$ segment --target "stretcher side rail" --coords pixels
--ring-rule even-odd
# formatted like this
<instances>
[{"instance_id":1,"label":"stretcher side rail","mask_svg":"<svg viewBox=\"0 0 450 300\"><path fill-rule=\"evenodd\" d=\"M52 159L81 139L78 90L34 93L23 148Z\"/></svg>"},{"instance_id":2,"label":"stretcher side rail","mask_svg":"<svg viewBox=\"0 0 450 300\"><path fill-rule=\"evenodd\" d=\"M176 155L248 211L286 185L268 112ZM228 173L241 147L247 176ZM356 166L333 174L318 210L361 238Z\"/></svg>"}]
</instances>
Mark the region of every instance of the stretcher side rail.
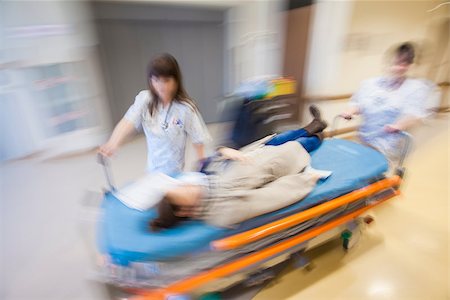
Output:
<instances>
[{"instance_id":1,"label":"stretcher side rail","mask_svg":"<svg viewBox=\"0 0 450 300\"><path fill-rule=\"evenodd\" d=\"M108 157L100 153L98 153L97 156L97 162L102 165L104 172L105 178L107 182L109 190L107 190L112 192L117 190L116 189L114 182L110 165L110 161Z\"/></svg>"},{"instance_id":2,"label":"stretcher side rail","mask_svg":"<svg viewBox=\"0 0 450 300\"><path fill-rule=\"evenodd\" d=\"M277 233L320 215L321 215L339 207L353 202L365 197L372 195L380 191L391 187L396 188L401 184L401 180L400 176L396 175L389 178L383 179L365 187L351 192L335 199L301 212L292 215L287 217L250 230L227 237L210 243L211 248L216 251L223 251L237 248L242 246L262 239L270 235Z\"/></svg>"}]
</instances>

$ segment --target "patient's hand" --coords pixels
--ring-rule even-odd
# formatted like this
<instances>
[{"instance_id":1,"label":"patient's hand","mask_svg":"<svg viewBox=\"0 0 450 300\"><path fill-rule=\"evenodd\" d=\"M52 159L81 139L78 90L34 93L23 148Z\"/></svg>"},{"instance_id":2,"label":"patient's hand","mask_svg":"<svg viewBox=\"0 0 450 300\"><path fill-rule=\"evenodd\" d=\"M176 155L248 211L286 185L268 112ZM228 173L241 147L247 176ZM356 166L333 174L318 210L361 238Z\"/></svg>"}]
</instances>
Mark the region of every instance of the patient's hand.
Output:
<instances>
[{"instance_id":1,"label":"patient's hand","mask_svg":"<svg viewBox=\"0 0 450 300\"><path fill-rule=\"evenodd\" d=\"M222 156L223 158L232 160L245 162L249 162L249 158L242 153L241 151L226 147L223 147L218 150L218 151Z\"/></svg>"}]
</instances>

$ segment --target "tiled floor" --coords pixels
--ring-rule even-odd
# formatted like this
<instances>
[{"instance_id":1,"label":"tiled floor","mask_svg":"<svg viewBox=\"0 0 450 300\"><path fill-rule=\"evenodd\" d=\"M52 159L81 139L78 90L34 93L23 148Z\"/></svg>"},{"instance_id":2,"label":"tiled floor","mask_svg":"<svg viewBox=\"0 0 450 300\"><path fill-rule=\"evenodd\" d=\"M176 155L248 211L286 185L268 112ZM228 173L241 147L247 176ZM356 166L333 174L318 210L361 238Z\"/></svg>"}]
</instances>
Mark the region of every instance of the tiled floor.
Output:
<instances>
[{"instance_id":1,"label":"tiled floor","mask_svg":"<svg viewBox=\"0 0 450 300\"><path fill-rule=\"evenodd\" d=\"M403 188L404 193L402 197L391 201L375 211L376 222L365 233L356 247L345 254L338 243L332 243L309 253L316 267L307 272L290 268L255 299L448 299L449 295L449 192L449 115L443 115L420 130L416 135L420 143L409 159L407 175ZM89 220L93 218L82 202L88 196L105 186L102 172L92 153L63 159L40 161L35 158L7 163L1 166L1 199L0 216L1 232L0 299L11 300L107 299L107 293L102 287L89 280L92 257L91 241L86 242L92 233ZM112 163L116 182L120 185L135 178L144 172L145 160L145 140L141 137L124 146ZM211 126L212 136L218 136L222 129L217 126ZM192 148L188 150L188 167L193 165Z\"/></svg>"}]
</instances>

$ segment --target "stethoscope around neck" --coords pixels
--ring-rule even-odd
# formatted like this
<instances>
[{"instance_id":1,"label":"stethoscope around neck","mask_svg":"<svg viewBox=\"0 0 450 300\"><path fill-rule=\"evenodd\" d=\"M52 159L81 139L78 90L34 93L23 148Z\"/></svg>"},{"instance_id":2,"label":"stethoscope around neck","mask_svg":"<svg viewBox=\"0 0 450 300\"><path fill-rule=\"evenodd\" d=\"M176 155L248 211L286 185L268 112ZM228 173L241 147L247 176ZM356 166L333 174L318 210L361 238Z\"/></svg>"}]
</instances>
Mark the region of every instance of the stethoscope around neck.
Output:
<instances>
[{"instance_id":1,"label":"stethoscope around neck","mask_svg":"<svg viewBox=\"0 0 450 300\"><path fill-rule=\"evenodd\" d=\"M169 126L168 119L169 114L173 103L173 101L171 101L167 110L164 121L161 125L161 128L165 131L167 130Z\"/></svg>"}]
</instances>

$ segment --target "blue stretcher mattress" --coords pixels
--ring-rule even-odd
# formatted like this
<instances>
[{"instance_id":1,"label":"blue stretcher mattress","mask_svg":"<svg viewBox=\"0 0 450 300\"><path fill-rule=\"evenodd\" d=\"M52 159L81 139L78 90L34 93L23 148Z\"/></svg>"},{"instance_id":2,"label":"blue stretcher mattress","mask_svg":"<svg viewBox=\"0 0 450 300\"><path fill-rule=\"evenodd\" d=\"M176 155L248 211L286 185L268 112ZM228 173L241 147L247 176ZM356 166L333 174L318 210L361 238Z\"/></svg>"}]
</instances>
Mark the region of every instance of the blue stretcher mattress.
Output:
<instances>
[{"instance_id":1,"label":"blue stretcher mattress","mask_svg":"<svg viewBox=\"0 0 450 300\"><path fill-rule=\"evenodd\" d=\"M100 251L111 256L114 263L126 266L131 261L148 261L167 260L207 249L211 241L256 227L317 205L367 185L383 176L389 166L384 156L371 148L350 141L338 139L329 139L324 141L321 147L312 153L312 166L317 169L328 170L334 172L328 179L319 182L312 192L303 200L282 209L244 222L234 229L215 228L200 221L187 221L174 228L155 233L149 231L149 220L157 216L155 208L144 212L131 209L125 206L110 193L106 194L102 205L103 217L99 224L97 235Z\"/></svg>"}]
</instances>

